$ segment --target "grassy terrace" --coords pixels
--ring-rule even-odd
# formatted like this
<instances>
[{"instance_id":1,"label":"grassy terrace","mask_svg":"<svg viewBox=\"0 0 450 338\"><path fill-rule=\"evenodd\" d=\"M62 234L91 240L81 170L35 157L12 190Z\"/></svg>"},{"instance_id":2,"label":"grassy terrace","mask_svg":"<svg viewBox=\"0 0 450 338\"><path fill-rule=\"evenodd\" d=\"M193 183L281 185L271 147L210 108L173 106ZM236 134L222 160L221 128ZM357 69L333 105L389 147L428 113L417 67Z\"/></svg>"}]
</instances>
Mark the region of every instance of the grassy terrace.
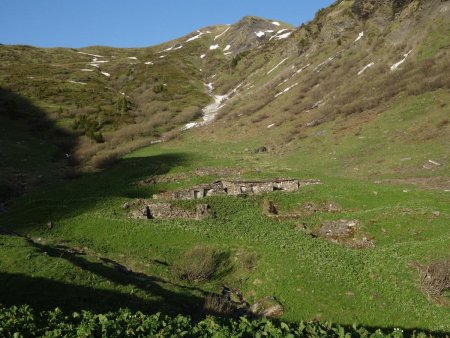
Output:
<instances>
[{"instance_id":1,"label":"grassy terrace","mask_svg":"<svg viewBox=\"0 0 450 338\"><path fill-rule=\"evenodd\" d=\"M448 309L430 301L420 289L419 278L415 265L445 258L448 253L449 236L448 231L449 214L448 193L441 190L423 190L407 185L377 184L358 179L332 177L326 169L313 173L316 167L302 161L293 162L294 155L274 157L268 154L236 153L244 144L197 143L192 142L177 142L146 148L129 155L111 169L87 175L69 182L59 183L15 200L7 214L1 215L0 222L8 229L30 237L32 241L19 237L1 236L1 280L13 291L1 296L3 304L30 303L40 309L50 309L58 305L70 311L86 307L96 310L109 310L123 306L154 312L199 314L206 292L219 292L222 283L239 288L250 302L265 296L274 296L284 305L286 321L319 319L345 324L358 323L375 326L450 330ZM210 182L219 177L197 177L192 172L194 168L232 166L245 168L244 176L250 178L282 177L320 178L323 185L307 186L297 193L278 193L244 198L210 197L205 200L217 214L217 218L200 221L165 220L152 221L128 219L121 205L135 198L150 198L153 192L187 186L202 182ZM233 269L228 274L202 284L177 280L172 268L182 254L197 245L208 245L230 254ZM313 230L325 220L354 219L359 221L359 234L374 240L375 248L354 249L307 235L299 230L300 223ZM306 203L322 204L332 202L340 206L338 214L321 211L294 219L276 220L263 215L261 206L265 200L274 201L281 214L301 213ZM177 183L160 183L156 185L135 185L138 181L153 175L182 175L184 179ZM149 276L149 281L141 281L118 270L116 263ZM178 201L177 205L187 208L194 207L194 201ZM244 259L249 256L256 257L254 266L247 267ZM94 295L101 295L94 305L88 300ZM46 226L50 220L54 225L51 230ZM215 149L221 149L220 160Z\"/></svg>"}]
</instances>

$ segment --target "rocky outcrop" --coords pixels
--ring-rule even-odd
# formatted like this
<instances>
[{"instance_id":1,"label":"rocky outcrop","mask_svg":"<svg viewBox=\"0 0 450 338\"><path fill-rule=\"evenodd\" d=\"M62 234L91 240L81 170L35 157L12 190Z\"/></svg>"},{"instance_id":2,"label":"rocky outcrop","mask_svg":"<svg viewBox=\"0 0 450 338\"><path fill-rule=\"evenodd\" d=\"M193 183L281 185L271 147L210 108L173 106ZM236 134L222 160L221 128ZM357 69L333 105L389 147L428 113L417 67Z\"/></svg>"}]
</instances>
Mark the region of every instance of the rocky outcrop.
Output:
<instances>
[{"instance_id":1,"label":"rocky outcrop","mask_svg":"<svg viewBox=\"0 0 450 338\"><path fill-rule=\"evenodd\" d=\"M250 312L253 316L257 317L280 318L284 314L284 310L281 304L273 297L269 296L261 299L255 302L250 308Z\"/></svg>"}]
</instances>

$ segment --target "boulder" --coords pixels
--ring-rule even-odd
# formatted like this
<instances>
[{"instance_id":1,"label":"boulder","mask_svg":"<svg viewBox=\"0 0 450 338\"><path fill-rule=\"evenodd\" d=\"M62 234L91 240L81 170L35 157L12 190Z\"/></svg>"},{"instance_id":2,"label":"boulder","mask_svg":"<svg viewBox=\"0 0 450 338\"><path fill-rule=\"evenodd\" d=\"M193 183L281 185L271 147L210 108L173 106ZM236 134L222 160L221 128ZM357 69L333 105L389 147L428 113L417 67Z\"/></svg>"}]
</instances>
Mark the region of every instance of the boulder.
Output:
<instances>
[{"instance_id":1,"label":"boulder","mask_svg":"<svg viewBox=\"0 0 450 338\"><path fill-rule=\"evenodd\" d=\"M273 297L269 296L261 299L255 302L250 308L250 313L257 317L280 318L284 314L284 310L281 304Z\"/></svg>"}]
</instances>

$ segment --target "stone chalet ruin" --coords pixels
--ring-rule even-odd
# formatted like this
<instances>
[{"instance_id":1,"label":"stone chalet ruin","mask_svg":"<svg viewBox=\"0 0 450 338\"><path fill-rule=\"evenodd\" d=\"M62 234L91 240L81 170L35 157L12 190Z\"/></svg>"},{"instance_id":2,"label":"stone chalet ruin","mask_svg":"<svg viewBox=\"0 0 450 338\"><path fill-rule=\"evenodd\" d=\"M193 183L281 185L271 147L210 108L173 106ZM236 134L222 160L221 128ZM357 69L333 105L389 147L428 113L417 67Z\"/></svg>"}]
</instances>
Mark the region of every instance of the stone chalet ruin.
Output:
<instances>
[{"instance_id":1,"label":"stone chalet ruin","mask_svg":"<svg viewBox=\"0 0 450 338\"><path fill-rule=\"evenodd\" d=\"M200 185L185 189L178 190L173 192L166 192L153 195L153 199L166 200L193 200L211 196L228 196L251 195L256 195L276 191L297 192L302 185L317 184L319 183L316 181L309 181L311 180L301 182L296 179L274 179L276 180L264 181L229 181L225 180L219 181L209 184Z\"/></svg>"}]
</instances>

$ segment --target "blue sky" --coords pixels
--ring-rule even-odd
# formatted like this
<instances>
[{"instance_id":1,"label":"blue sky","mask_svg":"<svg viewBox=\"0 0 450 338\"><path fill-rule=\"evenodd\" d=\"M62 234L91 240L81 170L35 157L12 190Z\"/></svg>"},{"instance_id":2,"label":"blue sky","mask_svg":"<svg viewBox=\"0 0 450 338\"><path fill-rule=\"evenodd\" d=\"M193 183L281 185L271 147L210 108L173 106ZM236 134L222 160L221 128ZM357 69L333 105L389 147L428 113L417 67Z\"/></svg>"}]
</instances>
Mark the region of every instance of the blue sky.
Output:
<instances>
[{"instance_id":1,"label":"blue sky","mask_svg":"<svg viewBox=\"0 0 450 338\"><path fill-rule=\"evenodd\" d=\"M0 44L25 44L43 47L80 47L92 45L105 45L119 47L141 47L153 45L176 38L208 25L234 23L247 14L288 22L296 26L313 18L316 11L331 4L334 0L182 0L20 0L0 0Z\"/></svg>"}]
</instances>

